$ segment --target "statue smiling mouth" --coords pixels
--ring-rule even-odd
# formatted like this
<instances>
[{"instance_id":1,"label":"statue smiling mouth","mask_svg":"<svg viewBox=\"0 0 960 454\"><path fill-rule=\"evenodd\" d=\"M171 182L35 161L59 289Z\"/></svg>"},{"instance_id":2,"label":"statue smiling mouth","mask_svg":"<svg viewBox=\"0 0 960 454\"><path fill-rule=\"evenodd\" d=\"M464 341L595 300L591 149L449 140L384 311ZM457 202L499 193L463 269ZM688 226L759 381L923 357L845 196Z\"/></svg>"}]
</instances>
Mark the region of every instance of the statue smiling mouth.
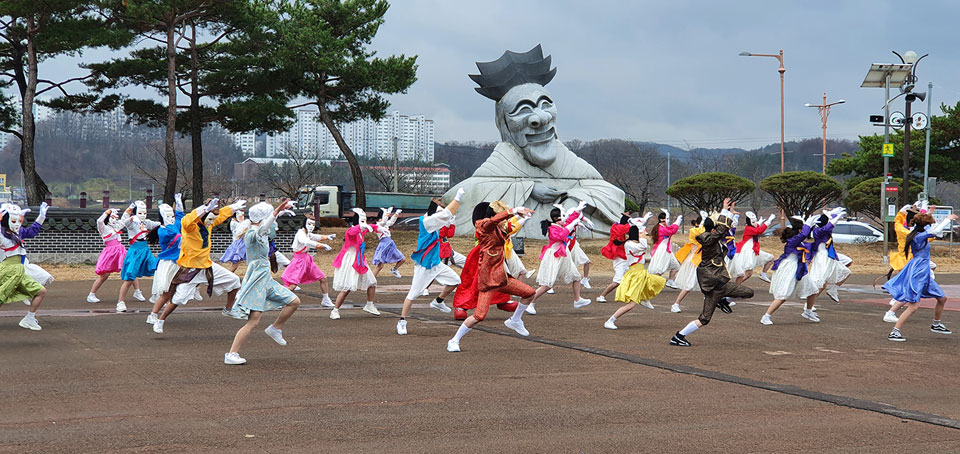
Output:
<instances>
[{"instance_id":1,"label":"statue smiling mouth","mask_svg":"<svg viewBox=\"0 0 960 454\"><path fill-rule=\"evenodd\" d=\"M528 144L539 144L547 142L553 140L556 136L555 128L553 126L547 130L543 132L534 134L525 134Z\"/></svg>"}]
</instances>

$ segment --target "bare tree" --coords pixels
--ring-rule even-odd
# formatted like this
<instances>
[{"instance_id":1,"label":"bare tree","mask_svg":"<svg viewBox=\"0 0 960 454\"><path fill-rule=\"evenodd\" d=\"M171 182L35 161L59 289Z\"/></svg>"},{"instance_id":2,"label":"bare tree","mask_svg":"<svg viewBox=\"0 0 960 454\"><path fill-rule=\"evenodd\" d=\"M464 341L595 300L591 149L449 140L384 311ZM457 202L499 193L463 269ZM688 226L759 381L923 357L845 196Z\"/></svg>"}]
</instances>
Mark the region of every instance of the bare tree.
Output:
<instances>
[{"instance_id":1,"label":"bare tree","mask_svg":"<svg viewBox=\"0 0 960 454\"><path fill-rule=\"evenodd\" d=\"M324 176L324 166L316 153L302 150L292 144L286 144L285 149L287 160L280 164L271 163L260 167L258 177L266 186L292 199L296 199L300 188L305 185L321 183Z\"/></svg>"},{"instance_id":2,"label":"bare tree","mask_svg":"<svg viewBox=\"0 0 960 454\"><path fill-rule=\"evenodd\" d=\"M662 200L666 182L666 157L660 154L654 144L643 144L622 140L600 140L587 143L583 145L580 155L597 168L606 180L622 189L628 197L639 205L641 211L646 210L648 205Z\"/></svg>"},{"instance_id":3,"label":"bare tree","mask_svg":"<svg viewBox=\"0 0 960 454\"><path fill-rule=\"evenodd\" d=\"M414 159L397 162L397 191L403 193L433 193L430 183L437 171L437 166L426 161L425 152L416 152ZM394 170L394 160L390 157L377 155L362 160L364 172L371 177L378 187L387 192L393 192L395 175Z\"/></svg>"}]
</instances>

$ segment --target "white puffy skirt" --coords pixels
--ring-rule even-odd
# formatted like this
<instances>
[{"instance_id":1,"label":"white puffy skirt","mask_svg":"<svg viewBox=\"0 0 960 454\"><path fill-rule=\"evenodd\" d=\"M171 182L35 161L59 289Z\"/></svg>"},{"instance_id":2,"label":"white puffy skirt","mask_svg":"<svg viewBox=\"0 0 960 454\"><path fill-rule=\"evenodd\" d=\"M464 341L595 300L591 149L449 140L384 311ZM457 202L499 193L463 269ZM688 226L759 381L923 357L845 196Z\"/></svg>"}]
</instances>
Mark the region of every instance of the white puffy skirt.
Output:
<instances>
[{"instance_id":1,"label":"white puffy skirt","mask_svg":"<svg viewBox=\"0 0 960 454\"><path fill-rule=\"evenodd\" d=\"M153 282L151 294L151 301L155 302L158 297L169 290L173 277L179 269L179 267L174 260L159 260L157 268L153 278Z\"/></svg>"},{"instance_id":2,"label":"white puffy skirt","mask_svg":"<svg viewBox=\"0 0 960 454\"><path fill-rule=\"evenodd\" d=\"M778 268L774 273L770 283L769 292L773 296L775 300L786 300L791 297L795 293L797 286L796 274L798 266L798 255L792 254L781 261Z\"/></svg>"},{"instance_id":3,"label":"white puffy skirt","mask_svg":"<svg viewBox=\"0 0 960 454\"><path fill-rule=\"evenodd\" d=\"M700 291L696 271L697 267L693 262L695 254L691 251L686 257L684 261L680 266L675 282L680 290L691 291Z\"/></svg>"},{"instance_id":4,"label":"white puffy skirt","mask_svg":"<svg viewBox=\"0 0 960 454\"><path fill-rule=\"evenodd\" d=\"M802 299L818 293L828 282L835 283L839 281L838 277L843 276L848 276L850 272L847 268L841 265L839 261L830 258L826 247L820 247L814 256L812 261L808 265L808 273L802 278L797 287L797 296Z\"/></svg>"},{"instance_id":5,"label":"white puffy skirt","mask_svg":"<svg viewBox=\"0 0 960 454\"><path fill-rule=\"evenodd\" d=\"M732 278L736 278L742 276L749 270L764 266L765 264L774 259L773 255L761 250L757 255L753 250L754 239L751 239L744 243L743 248L738 250L730 263L729 271Z\"/></svg>"},{"instance_id":6,"label":"white puffy skirt","mask_svg":"<svg viewBox=\"0 0 960 454\"><path fill-rule=\"evenodd\" d=\"M660 275L672 270L678 269L680 268L680 264L674 255L666 250L670 240L665 238L657 247L650 260L647 270L650 274Z\"/></svg>"},{"instance_id":7,"label":"white puffy skirt","mask_svg":"<svg viewBox=\"0 0 960 454\"><path fill-rule=\"evenodd\" d=\"M343 291L364 291L373 286L376 286L377 282L372 272L368 269L366 273L361 274L357 272L353 265L356 259L356 249L352 247L344 254L340 267L335 269L333 283L333 290L338 292Z\"/></svg>"},{"instance_id":8,"label":"white puffy skirt","mask_svg":"<svg viewBox=\"0 0 960 454\"><path fill-rule=\"evenodd\" d=\"M26 258L23 264L25 269L25 274L45 287L54 282L53 276L41 267L35 264L30 263Z\"/></svg>"},{"instance_id":9,"label":"white puffy skirt","mask_svg":"<svg viewBox=\"0 0 960 454\"><path fill-rule=\"evenodd\" d=\"M526 268L519 257L515 252L512 252L509 258L505 260L505 265L507 273L511 276L515 278L521 278L521 275L526 272Z\"/></svg>"},{"instance_id":10,"label":"white puffy skirt","mask_svg":"<svg viewBox=\"0 0 960 454\"><path fill-rule=\"evenodd\" d=\"M574 243L573 250L569 251L569 255L571 255L573 261L576 266L581 266L585 264L590 263L590 260L581 247L579 241Z\"/></svg>"},{"instance_id":11,"label":"white puffy skirt","mask_svg":"<svg viewBox=\"0 0 960 454\"><path fill-rule=\"evenodd\" d=\"M552 287L558 282L565 284L569 284L575 281L579 281L582 277L569 254L562 257L555 257L554 253L559 247L563 247L562 243L556 243L547 251L542 260L537 275L537 283L542 286Z\"/></svg>"}]
</instances>

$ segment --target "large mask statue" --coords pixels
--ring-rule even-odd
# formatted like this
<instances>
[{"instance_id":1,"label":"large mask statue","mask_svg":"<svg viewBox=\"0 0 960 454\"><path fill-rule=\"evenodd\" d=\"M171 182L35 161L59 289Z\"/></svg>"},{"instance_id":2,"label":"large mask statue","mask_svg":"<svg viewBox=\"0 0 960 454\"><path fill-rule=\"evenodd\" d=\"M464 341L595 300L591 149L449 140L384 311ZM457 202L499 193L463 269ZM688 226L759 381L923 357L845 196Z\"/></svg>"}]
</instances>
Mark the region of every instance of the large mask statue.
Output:
<instances>
[{"instance_id":1,"label":"large mask statue","mask_svg":"<svg viewBox=\"0 0 960 454\"><path fill-rule=\"evenodd\" d=\"M495 102L496 123L502 139L490 156L472 176L453 187L444 196L444 201L450 201L462 186L466 192L461 202L464 206L474 206L480 202L500 200L510 206L523 206L537 211L532 220L525 225L521 236L541 238L540 220L547 219L553 204L558 203L569 209L582 201L587 202L586 216L592 220L598 233L606 234L611 224L619 220L624 209L624 192L603 179L599 172L564 146L558 139L556 128L557 110L552 94L544 87L556 75L556 68L551 69L551 56L544 58L539 45L525 53L505 52L497 61L476 63L480 73L469 77L480 86L474 90ZM457 218L457 234L468 234L474 231L470 217Z\"/></svg>"}]
</instances>

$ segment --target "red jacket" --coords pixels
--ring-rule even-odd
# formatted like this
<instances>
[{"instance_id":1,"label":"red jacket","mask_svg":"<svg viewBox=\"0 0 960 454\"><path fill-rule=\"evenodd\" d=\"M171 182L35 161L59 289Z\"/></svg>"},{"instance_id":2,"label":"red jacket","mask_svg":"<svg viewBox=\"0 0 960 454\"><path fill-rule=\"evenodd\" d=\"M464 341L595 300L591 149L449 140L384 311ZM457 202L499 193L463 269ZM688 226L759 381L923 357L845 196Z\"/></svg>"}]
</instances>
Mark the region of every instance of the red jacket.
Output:
<instances>
[{"instance_id":1,"label":"red jacket","mask_svg":"<svg viewBox=\"0 0 960 454\"><path fill-rule=\"evenodd\" d=\"M607 245L601 249L601 254L605 257L611 260L616 259L614 258L626 259L626 255L624 247L624 243L630 228L629 224L613 224L610 229L610 239ZM621 244L615 244L614 241L617 241Z\"/></svg>"},{"instance_id":2,"label":"red jacket","mask_svg":"<svg viewBox=\"0 0 960 454\"><path fill-rule=\"evenodd\" d=\"M759 240L757 238L765 232L768 227L765 223L758 226L745 226L742 240L736 245L738 251L742 250L744 244L753 237L754 240L752 248L755 254L759 254L760 248Z\"/></svg>"}]
</instances>

